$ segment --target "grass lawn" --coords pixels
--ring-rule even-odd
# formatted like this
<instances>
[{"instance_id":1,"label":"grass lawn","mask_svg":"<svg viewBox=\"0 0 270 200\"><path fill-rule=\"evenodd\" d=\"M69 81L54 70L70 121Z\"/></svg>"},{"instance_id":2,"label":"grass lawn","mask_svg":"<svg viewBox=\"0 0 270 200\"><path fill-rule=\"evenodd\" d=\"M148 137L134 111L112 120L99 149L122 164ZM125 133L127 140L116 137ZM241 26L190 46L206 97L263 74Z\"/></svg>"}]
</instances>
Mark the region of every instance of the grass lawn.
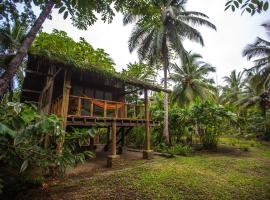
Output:
<instances>
[{"instance_id":1,"label":"grass lawn","mask_svg":"<svg viewBox=\"0 0 270 200\"><path fill-rule=\"evenodd\" d=\"M226 199L270 199L270 143L260 144L256 142L244 141L232 143L230 139L221 139L222 144L219 148L217 152L211 152L201 151L189 157L185 157L165 158L157 157L153 160L149 161L142 160L125 163L118 167L110 170L98 170L94 175L77 178L68 178L54 185L50 184L48 189L36 191L32 193L32 198L41 199L133 199ZM245 145L249 147L248 152L241 149L241 145Z\"/></svg>"}]
</instances>

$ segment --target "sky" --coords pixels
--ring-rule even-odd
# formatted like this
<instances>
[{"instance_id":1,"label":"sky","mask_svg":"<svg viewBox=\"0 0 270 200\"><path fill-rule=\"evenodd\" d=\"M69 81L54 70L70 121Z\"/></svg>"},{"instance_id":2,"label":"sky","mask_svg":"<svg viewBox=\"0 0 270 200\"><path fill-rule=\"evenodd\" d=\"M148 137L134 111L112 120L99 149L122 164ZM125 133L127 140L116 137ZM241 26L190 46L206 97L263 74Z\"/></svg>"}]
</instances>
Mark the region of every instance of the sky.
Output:
<instances>
[{"instance_id":1,"label":"sky","mask_svg":"<svg viewBox=\"0 0 270 200\"><path fill-rule=\"evenodd\" d=\"M248 13L241 15L240 9L236 12L224 11L226 0L189 0L185 8L190 11L199 11L209 16L209 20L217 26L217 31L203 27L196 27L201 33L204 39L205 46L203 47L196 43L188 41L184 41L184 46L186 50L196 52L202 55L204 61L209 63L216 67L216 73L212 75L219 85L224 83L222 77L230 74L231 71L235 69L239 71L252 66L253 63L242 57L242 51L247 44L254 42L257 36L264 38L267 38L264 28L259 25L268 20L270 15L270 11L259 15L257 14L251 17ZM94 48L103 48L115 62L117 71L121 71L130 62L138 61L136 53L130 53L128 49L128 39L132 31L133 25L122 26L122 14L117 14L111 24L104 23L99 20L93 25L89 27L87 31L79 30L72 25L70 20L63 20L63 17L55 11L52 13L53 19L51 20L46 20L43 26L43 31L50 33L53 29L57 29L65 31L76 41L78 41L80 37L84 37Z\"/></svg>"}]
</instances>

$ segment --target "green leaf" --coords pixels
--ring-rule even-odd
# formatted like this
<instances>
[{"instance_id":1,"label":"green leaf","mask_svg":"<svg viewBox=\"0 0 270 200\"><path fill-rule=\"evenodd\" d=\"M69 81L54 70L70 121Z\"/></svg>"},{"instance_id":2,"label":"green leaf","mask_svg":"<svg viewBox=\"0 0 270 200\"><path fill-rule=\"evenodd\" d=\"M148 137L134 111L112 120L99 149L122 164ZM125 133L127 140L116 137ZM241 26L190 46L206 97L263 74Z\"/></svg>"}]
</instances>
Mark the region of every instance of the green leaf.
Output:
<instances>
[{"instance_id":1,"label":"green leaf","mask_svg":"<svg viewBox=\"0 0 270 200\"><path fill-rule=\"evenodd\" d=\"M234 1L234 5L238 8L239 8L239 3L236 1Z\"/></svg>"},{"instance_id":2,"label":"green leaf","mask_svg":"<svg viewBox=\"0 0 270 200\"><path fill-rule=\"evenodd\" d=\"M4 124L0 123L0 134L7 134L11 136L12 137L14 137L16 133L15 131L11 129L7 126Z\"/></svg>"},{"instance_id":3,"label":"green leaf","mask_svg":"<svg viewBox=\"0 0 270 200\"><path fill-rule=\"evenodd\" d=\"M251 9L255 9L255 8L254 4L250 4L248 5Z\"/></svg>"},{"instance_id":4,"label":"green leaf","mask_svg":"<svg viewBox=\"0 0 270 200\"><path fill-rule=\"evenodd\" d=\"M246 11L250 13L251 13L252 10L250 8L246 8Z\"/></svg>"},{"instance_id":5,"label":"green leaf","mask_svg":"<svg viewBox=\"0 0 270 200\"><path fill-rule=\"evenodd\" d=\"M232 1L233 0L228 1L225 5L225 7L229 5Z\"/></svg>"},{"instance_id":6,"label":"green leaf","mask_svg":"<svg viewBox=\"0 0 270 200\"><path fill-rule=\"evenodd\" d=\"M21 166L20 171L20 173L24 172L27 168L28 166L28 162L29 164L28 160L25 160Z\"/></svg>"},{"instance_id":7,"label":"green leaf","mask_svg":"<svg viewBox=\"0 0 270 200\"><path fill-rule=\"evenodd\" d=\"M269 7L269 3L267 2L265 2L263 6L263 10L266 11L267 11Z\"/></svg>"},{"instance_id":8,"label":"green leaf","mask_svg":"<svg viewBox=\"0 0 270 200\"><path fill-rule=\"evenodd\" d=\"M72 0L71 3L72 7L75 7L77 3L77 0Z\"/></svg>"},{"instance_id":9,"label":"green leaf","mask_svg":"<svg viewBox=\"0 0 270 200\"><path fill-rule=\"evenodd\" d=\"M237 0L241 5L243 1L241 0Z\"/></svg>"},{"instance_id":10,"label":"green leaf","mask_svg":"<svg viewBox=\"0 0 270 200\"><path fill-rule=\"evenodd\" d=\"M232 11L234 12L235 11L235 7L233 6L231 6Z\"/></svg>"},{"instance_id":11,"label":"green leaf","mask_svg":"<svg viewBox=\"0 0 270 200\"><path fill-rule=\"evenodd\" d=\"M64 14L64 18L65 20L68 16L68 12L67 10Z\"/></svg>"},{"instance_id":12,"label":"green leaf","mask_svg":"<svg viewBox=\"0 0 270 200\"><path fill-rule=\"evenodd\" d=\"M62 6L59 10L59 13L65 12L63 11L67 8L63 6L63 8Z\"/></svg>"},{"instance_id":13,"label":"green leaf","mask_svg":"<svg viewBox=\"0 0 270 200\"><path fill-rule=\"evenodd\" d=\"M229 9L231 6L232 5L230 5L226 7L225 10L225 11Z\"/></svg>"}]
</instances>

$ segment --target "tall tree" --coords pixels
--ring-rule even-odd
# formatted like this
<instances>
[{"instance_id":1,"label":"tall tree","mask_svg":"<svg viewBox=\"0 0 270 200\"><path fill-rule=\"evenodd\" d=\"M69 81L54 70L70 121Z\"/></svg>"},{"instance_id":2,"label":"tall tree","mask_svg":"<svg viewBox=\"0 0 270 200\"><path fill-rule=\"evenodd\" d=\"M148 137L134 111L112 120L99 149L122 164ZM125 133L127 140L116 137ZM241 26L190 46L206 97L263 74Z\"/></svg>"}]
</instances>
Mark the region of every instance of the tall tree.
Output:
<instances>
[{"instance_id":1,"label":"tall tree","mask_svg":"<svg viewBox=\"0 0 270 200\"><path fill-rule=\"evenodd\" d=\"M136 22L135 26L129 39L129 49L132 53L136 48L140 59L141 60L147 60L150 64L162 62L164 74L164 88L167 89L168 85L167 86L169 61L172 58L174 53L181 58L183 58L185 51L182 41L186 38L204 45L203 39L199 31L192 26L204 25L213 29L217 28L207 20L208 16L200 12L188 11L185 10L186 0L151 0L142 10L138 9L136 13L125 13L123 20L124 24ZM168 118L168 94L164 94L164 121L163 138L165 143L169 143ZM149 9L149 13L145 11Z\"/></svg>"},{"instance_id":2,"label":"tall tree","mask_svg":"<svg viewBox=\"0 0 270 200\"><path fill-rule=\"evenodd\" d=\"M24 4L30 7L32 2L39 6L42 10L39 16L35 22L22 42L21 46L18 49L16 54L13 58L9 63L7 68L1 76L0 81L0 98L7 88L10 81L16 73L19 67L27 53L28 50L35 38L45 20L49 17L51 12L53 8L58 10L59 13L62 13L65 20L69 15L74 25L80 29L87 29L88 26L93 24L97 20L96 13L100 13L103 21L111 22L114 15L113 9L110 7L113 2L116 10L123 10L124 7L128 9L134 6L138 5L139 1L111 0L97 0L93 1L77 0L42 0L38 1L30 0L19 0L15 1L11 0L4 0L0 5L0 20L7 19L5 18L11 14L9 13L14 13L18 12L17 8L19 3Z\"/></svg>"},{"instance_id":3,"label":"tall tree","mask_svg":"<svg viewBox=\"0 0 270 200\"><path fill-rule=\"evenodd\" d=\"M176 64L172 64L173 72L170 76L170 80L172 80L175 84L173 91L173 100L182 106L187 107L197 98L204 100L214 97L216 88L213 86L214 80L207 77L211 72L215 72L215 68L210 65L206 63L201 61L202 56L198 54L194 53L189 53L184 57L183 61L183 65L179 66Z\"/></svg>"}]
</instances>

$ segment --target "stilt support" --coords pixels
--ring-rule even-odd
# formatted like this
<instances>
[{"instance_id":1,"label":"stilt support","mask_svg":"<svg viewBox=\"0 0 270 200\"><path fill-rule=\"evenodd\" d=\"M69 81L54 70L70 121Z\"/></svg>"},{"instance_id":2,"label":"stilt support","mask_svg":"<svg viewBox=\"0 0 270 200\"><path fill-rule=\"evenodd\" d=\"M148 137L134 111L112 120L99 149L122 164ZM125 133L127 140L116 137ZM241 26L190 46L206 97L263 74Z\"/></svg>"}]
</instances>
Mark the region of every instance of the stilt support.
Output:
<instances>
[{"instance_id":1,"label":"stilt support","mask_svg":"<svg viewBox=\"0 0 270 200\"><path fill-rule=\"evenodd\" d=\"M115 162L116 159L120 157L116 154L116 142L117 144L116 131L117 127L116 126L116 121L114 120L112 124L112 130L111 135L112 133L111 137L112 139L111 154L112 155L108 156L107 161L107 167L112 167Z\"/></svg>"},{"instance_id":2,"label":"stilt support","mask_svg":"<svg viewBox=\"0 0 270 200\"><path fill-rule=\"evenodd\" d=\"M144 150L143 153L143 159L148 159L148 160L152 159L154 154L153 155L153 150Z\"/></svg>"},{"instance_id":3,"label":"stilt support","mask_svg":"<svg viewBox=\"0 0 270 200\"><path fill-rule=\"evenodd\" d=\"M146 88L144 92L145 109L145 120L146 118L145 129L146 133L145 138L145 150L143 152L143 158L146 159L152 159L153 157L153 152L150 148L150 121L149 106L148 101L149 103L148 96L148 92Z\"/></svg>"}]
</instances>

